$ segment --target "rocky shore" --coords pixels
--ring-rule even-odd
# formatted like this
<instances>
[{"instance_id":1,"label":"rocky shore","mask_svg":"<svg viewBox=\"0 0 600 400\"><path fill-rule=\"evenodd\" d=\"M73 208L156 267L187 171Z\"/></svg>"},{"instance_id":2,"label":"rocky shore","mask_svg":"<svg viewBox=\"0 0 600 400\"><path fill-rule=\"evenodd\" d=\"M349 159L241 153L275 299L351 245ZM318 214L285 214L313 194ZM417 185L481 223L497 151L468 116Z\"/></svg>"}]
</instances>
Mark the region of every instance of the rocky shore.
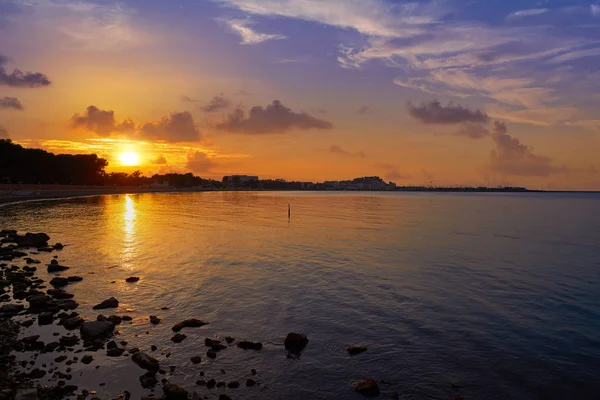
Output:
<instances>
[{"instance_id":1,"label":"rocky shore","mask_svg":"<svg viewBox=\"0 0 600 400\"><path fill-rule=\"evenodd\" d=\"M154 345L147 349L140 349L133 343L117 339L119 325L131 323L132 317L113 313L119 307L119 300L112 295L92 307L96 315L87 318L76 311L80 305L68 288L85 278L76 275L76 268L60 264L58 255L65 247L60 243L49 244L50 237L43 233L20 234L14 230L1 230L0 235L0 400L12 399L25 400L33 399L50 400L74 397L81 399L100 400L93 388L84 388L73 385L73 364L82 364L91 369L99 369L94 356L99 353L139 367L139 385L149 393L144 399L160 399L172 400L217 398L221 400L247 397L244 391L259 390L262 384L255 369L247 368L247 374L237 379L223 380L225 370L199 371L196 382L186 382L186 388L174 384L167 379L177 366L164 366L152 354L158 349ZM224 351L260 352L264 345L260 342L241 340L228 336L209 338L202 334L202 327L210 323L200 318L189 318L173 325L171 341L176 344L188 339L197 342L203 353L190 355L191 364L202 364L206 367ZM299 357L310 342L305 334L290 332L282 343L289 357ZM372 379L354 382L353 390L366 397L375 397L381 394L378 381ZM45 338L32 328L45 326L50 326L63 330L54 332L51 339ZM351 346L346 349L350 357L367 351L367 347ZM147 320L149 326L161 324L161 317L151 314ZM37 362L38 356L53 353L50 362ZM50 263L42 264L38 257L53 253ZM132 395L124 390L116 399L129 399ZM125 284L137 284L139 277L128 277ZM39 274L43 270L52 278L46 283ZM385 393L391 398L399 398L395 392ZM16 357L18 353L28 354L28 358ZM25 336L22 331L26 329L30 331ZM197 390L188 390L193 385ZM44 379L46 384L39 383Z\"/></svg>"}]
</instances>

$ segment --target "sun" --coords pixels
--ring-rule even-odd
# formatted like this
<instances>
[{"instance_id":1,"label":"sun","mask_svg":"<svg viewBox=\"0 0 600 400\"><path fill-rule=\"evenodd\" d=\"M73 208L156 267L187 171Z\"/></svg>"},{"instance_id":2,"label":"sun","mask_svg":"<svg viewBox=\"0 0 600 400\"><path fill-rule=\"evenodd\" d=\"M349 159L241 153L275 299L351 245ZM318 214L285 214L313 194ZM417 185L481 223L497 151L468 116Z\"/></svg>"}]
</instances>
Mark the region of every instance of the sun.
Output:
<instances>
[{"instance_id":1,"label":"sun","mask_svg":"<svg viewBox=\"0 0 600 400\"><path fill-rule=\"evenodd\" d=\"M139 156L137 153L131 152L122 152L124 153L120 153L119 157L120 161L123 166L137 166L139 163Z\"/></svg>"}]
</instances>

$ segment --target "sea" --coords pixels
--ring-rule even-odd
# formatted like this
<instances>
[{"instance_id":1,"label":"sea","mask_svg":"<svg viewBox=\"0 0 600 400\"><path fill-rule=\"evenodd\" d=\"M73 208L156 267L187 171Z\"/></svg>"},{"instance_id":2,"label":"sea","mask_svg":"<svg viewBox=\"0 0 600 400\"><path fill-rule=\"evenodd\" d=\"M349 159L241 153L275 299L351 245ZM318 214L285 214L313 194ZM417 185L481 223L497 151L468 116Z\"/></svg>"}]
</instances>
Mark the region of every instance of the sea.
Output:
<instances>
[{"instance_id":1,"label":"sea","mask_svg":"<svg viewBox=\"0 0 600 400\"><path fill-rule=\"evenodd\" d=\"M370 377L378 382L382 398L419 399L600 399L600 194L561 193L243 192L202 192L116 195L32 202L0 206L0 228L47 233L53 242L65 244L63 251L38 255L44 280L50 278L43 267L54 255L84 280L67 288L81 305L77 311L87 319L97 319L92 306L114 295L121 303L116 310L104 310L104 314L131 315L134 321L118 325L117 341L125 341L158 359L167 373L158 376L210 400L224 393L234 399L362 399L354 390L355 383ZM145 373L127 357L107 357L99 350L90 365L72 363L72 383L103 398L115 398L126 390L134 400L152 393L140 386L139 376ZM227 336L264 343L261 351L243 350L232 344L213 359L206 357L205 338L222 339ZM184 329L187 338L180 344L172 343L172 325L189 317L209 321L205 327ZM300 356L289 356L282 343L289 332L305 333L310 341ZM63 329L57 326L39 327L35 324L20 335L40 334L46 342ZM212 378L223 382L239 381L242 387L206 389L195 382ZM368 347L366 352L351 357L345 349L352 344ZM39 355L35 364L52 364L56 352ZM162 319L158 326L148 323L150 314ZM259 385L246 388L246 379L254 379ZM202 356L201 364L192 364L191 356ZM124 282L130 276L141 277L137 283ZM16 353L18 360L28 360L28 353ZM40 382L53 384L49 374ZM159 383L153 395L162 395Z\"/></svg>"}]
</instances>

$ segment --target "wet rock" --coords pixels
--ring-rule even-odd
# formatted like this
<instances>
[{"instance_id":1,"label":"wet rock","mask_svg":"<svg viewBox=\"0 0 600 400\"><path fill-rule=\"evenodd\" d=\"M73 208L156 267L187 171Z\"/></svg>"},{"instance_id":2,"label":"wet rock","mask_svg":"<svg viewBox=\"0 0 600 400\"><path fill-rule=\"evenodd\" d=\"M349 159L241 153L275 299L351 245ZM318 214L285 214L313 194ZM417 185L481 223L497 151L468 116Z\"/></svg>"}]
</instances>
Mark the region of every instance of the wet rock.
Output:
<instances>
[{"instance_id":1,"label":"wet rock","mask_svg":"<svg viewBox=\"0 0 600 400\"><path fill-rule=\"evenodd\" d=\"M77 282L79 282L83 280L83 277L77 276L71 276L67 278L70 283Z\"/></svg>"},{"instance_id":2,"label":"wet rock","mask_svg":"<svg viewBox=\"0 0 600 400\"><path fill-rule=\"evenodd\" d=\"M114 324L114 325L118 325L121 324L122 320L122 317L116 315L112 315L108 317L108 320Z\"/></svg>"},{"instance_id":3,"label":"wet rock","mask_svg":"<svg viewBox=\"0 0 600 400\"><path fill-rule=\"evenodd\" d=\"M22 342L26 344L29 344L37 342L40 337L40 335L32 335L34 336L30 336L22 338L21 341Z\"/></svg>"},{"instance_id":4,"label":"wet rock","mask_svg":"<svg viewBox=\"0 0 600 400\"><path fill-rule=\"evenodd\" d=\"M72 310L78 307L79 307L79 303L71 299L66 299L64 300L57 300L56 302L56 306L58 309L67 310Z\"/></svg>"},{"instance_id":5,"label":"wet rock","mask_svg":"<svg viewBox=\"0 0 600 400\"><path fill-rule=\"evenodd\" d=\"M67 292L61 289L48 289L46 293L56 299L70 299L74 297L74 294L70 293Z\"/></svg>"},{"instance_id":6,"label":"wet rock","mask_svg":"<svg viewBox=\"0 0 600 400\"><path fill-rule=\"evenodd\" d=\"M155 345L151 345L151 351L156 351L157 350L157 346Z\"/></svg>"},{"instance_id":7,"label":"wet rock","mask_svg":"<svg viewBox=\"0 0 600 400\"><path fill-rule=\"evenodd\" d=\"M171 384L163 385L164 400L188 400L188 392L184 389L176 385Z\"/></svg>"},{"instance_id":8,"label":"wet rock","mask_svg":"<svg viewBox=\"0 0 600 400\"><path fill-rule=\"evenodd\" d=\"M14 243L21 247L41 247L46 246L48 241L50 238L47 234L43 233L27 233L24 235L19 235L15 233L8 236L5 242Z\"/></svg>"},{"instance_id":9,"label":"wet rock","mask_svg":"<svg viewBox=\"0 0 600 400\"><path fill-rule=\"evenodd\" d=\"M81 362L86 365L91 363L93 361L93 357L90 355L86 355L82 357Z\"/></svg>"},{"instance_id":10,"label":"wet rock","mask_svg":"<svg viewBox=\"0 0 600 400\"><path fill-rule=\"evenodd\" d=\"M99 339L111 336L113 332L114 328L114 324L109 321L85 321L81 326L81 334L84 340L90 340Z\"/></svg>"},{"instance_id":11,"label":"wet rock","mask_svg":"<svg viewBox=\"0 0 600 400\"><path fill-rule=\"evenodd\" d=\"M80 341L79 337L75 336L62 336L59 340L61 346L67 347L71 347L75 345Z\"/></svg>"},{"instance_id":12,"label":"wet rock","mask_svg":"<svg viewBox=\"0 0 600 400\"><path fill-rule=\"evenodd\" d=\"M98 304L93 307L93 309L98 309L117 308L119 304L119 303L117 299L113 297L110 298L105 300Z\"/></svg>"},{"instance_id":13,"label":"wet rock","mask_svg":"<svg viewBox=\"0 0 600 400\"><path fill-rule=\"evenodd\" d=\"M158 371L160 368L158 360L150 356L143 352L136 352L132 357L132 361L140 367L149 371Z\"/></svg>"},{"instance_id":14,"label":"wet rock","mask_svg":"<svg viewBox=\"0 0 600 400\"><path fill-rule=\"evenodd\" d=\"M229 398L229 396L225 394L221 394L219 397L219 400L232 400L230 396Z\"/></svg>"},{"instance_id":15,"label":"wet rock","mask_svg":"<svg viewBox=\"0 0 600 400\"><path fill-rule=\"evenodd\" d=\"M225 339L228 344L231 344L234 340L235 342L235 338L234 338L230 336L226 336Z\"/></svg>"},{"instance_id":16,"label":"wet rock","mask_svg":"<svg viewBox=\"0 0 600 400\"><path fill-rule=\"evenodd\" d=\"M125 315L123 317L122 315L122 320L125 321L131 321L134 319L131 316Z\"/></svg>"},{"instance_id":17,"label":"wet rock","mask_svg":"<svg viewBox=\"0 0 600 400\"><path fill-rule=\"evenodd\" d=\"M347 348L347 352L351 355L356 355L364 352L367 351L367 347L361 346L350 346L348 347Z\"/></svg>"},{"instance_id":18,"label":"wet rock","mask_svg":"<svg viewBox=\"0 0 600 400\"><path fill-rule=\"evenodd\" d=\"M61 356L60 356L54 359L54 360L56 363L60 363L66 360L67 358L68 357L63 355Z\"/></svg>"},{"instance_id":19,"label":"wet rock","mask_svg":"<svg viewBox=\"0 0 600 400\"><path fill-rule=\"evenodd\" d=\"M152 315L149 318L151 323L155 325L160 323L161 319L159 317Z\"/></svg>"},{"instance_id":20,"label":"wet rock","mask_svg":"<svg viewBox=\"0 0 600 400\"><path fill-rule=\"evenodd\" d=\"M0 313L3 313L9 315L14 315L24 310L24 306L21 304L6 304L1 306L0 307Z\"/></svg>"},{"instance_id":21,"label":"wet rock","mask_svg":"<svg viewBox=\"0 0 600 400\"><path fill-rule=\"evenodd\" d=\"M51 342L47 344L44 347L43 351L46 352L46 353L55 351L59 346L60 348L60 343L58 342Z\"/></svg>"},{"instance_id":22,"label":"wet rock","mask_svg":"<svg viewBox=\"0 0 600 400\"><path fill-rule=\"evenodd\" d=\"M57 287L63 287L68 285L69 284L69 280L67 278L61 277L55 277L49 282L52 286Z\"/></svg>"},{"instance_id":23,"label":"wet rock","mask_svg":"<svg viewBox=\"0 0 600 400\"><path fill-rule=\"evenodd\" d=\"M172 329L174 332L178 332L187 327L201 327L208 324L208 322L205 322L201 320L194 318L190 319L188 319L178 323L173 326Z\"/></svg>"},{"instance_id":24,"label":"wet rock","mask_svg":"<svg viewBox=\"0 0 600 400\"><path fill-rule=\"evenodd\" d=\"M292 332L288 334L284 342L285 347L290 353L298 355L306 346L308 342L306 335Z\"/></svg>"},{"instance_id":25,"label":"wet rock","mask_svg":"<svg viewBox=\"0 0 600 400\"><path fill-rule=\"evenodd\" d=\"M61 250L65 247L64 246L62 243L58 242L55 244L54 244L53 248L56 250Z\"/></svg>"},{"instance_id":26,"label":"wet rock","mask_svg":"<svg viewBox=\"0 0 600 400\"><path fill-rule=\"evenodd\" d=\"M30 311L34 312L37 311L47 308L53 305L53 299L49 296L43 294L39 294L28 299Z\"/></svg>"},{"instance_id":27,"label":"wet rock","mask_svg":"<svg viewBox=\"0 0 600 400\"><path fill-rule=\"evenodd\" d=\"M29 373L29 377L33 379L39 379L45 376L46 375L46 371L42 370L43 369L36 368Z\"/></svg>"},{"instance_id":28,"label":"wet rock","mask_svg":"<svg viewBox=\"0 0 600 400\"><path fill-rule=\"evenodd\" d=\"M247 387L252 387L256 385L256 381L252 379L247 379L246 384Z\"/></svg>"},{"instance_id":29,"label":"wet rock","mask_svg":"<svg viewBox=\"0 0 600 400\"><path fill-rule=\"evenodd\" d=\"M211 389L215 387L216 385L216 380L214 379L209 379L211 380L207 381L207 385L206 385L208 389Z\"/></svg>"},{"instance_id":30,"label":"wet rock","mask_svg":"<svg viewBox=\"0 0 600 400\"><path fill-rule=\"evenodd\" d=\"M140 382L142 387L146 389L154 387L158 384L158 380L156 378L155 372L150 371L145 374L139 377Z\"/></svg>"},{"instance_id":31,"label":"wet rock","mask_svg":"<svg viewBox=\"0 0 600 400\"><path fill-rule=\"evenodd\" d=\"M41 325L48 325L53 323L54 316L53 315L51 312L43 312L38 315L38 324Z\"/></svg>"},{"instance_id":32,"label":"wet rock","mask_svg":"<svg viewBox=\"0 0 600 400\"><path fill-rule=\"evenodd\" d=\"M252 375L256 375L256 373L257 373L255 369L251 369L251 371Z\"/></svg>"},{"instance_id":33,"label":"wet rock","mask_svg":"<svg viewBox=\"0 0 600 400\"><path fill-rule=\"evenodd\" d=\"M126 349L120 348L114 348L108 350L106 355L110 357L117 357L122 356L125 350Z\"/></svg>"},{"instance_id":34,"label":"wet rock","mask_svg":"<svg viewBox=\"0 0 600 400\"><path fill-rule=\"evenodd\" d=\"M110 349L114 349L118 348L118 347L117 343L113 340L112 340L108 342L106 347L110 350Z\"/></svg>"},{"instance_id":35,"label":"wet rock","mask_svg":"<svg viewBox=\"0 0 600 400\"><path fill-rule=\"evenodd\" d=\"M258 342L253 342L245 340L241 340L243 341L238 342L237 346L245 350L261 350L262 348L262 343Z\"/></svg>"},{"instance_id":36,"label":"wet rock","mask_svg":"<svg viewBox=\"0 0 600 400\"><path fill-rule=\"evenodd\" d=\"M362 395L366 397L374 397L379 396L380 392L377 382L373 379L369 379L360 382L356 385L355 390Z\"/></svg>"},{"instance_id":37,"label":"wet rock","mask_svg":"<svg viewBox=\"0 0 600 400\"><path fill-rule=\"evenodd\" d=\"M83 318L76 316L77 317L69 318L62 320L62 325L68 330L73 330L79 328L84 322Z\"/></svg>"},{"instance_id":38,"label":"wet rock","mask_svg":"<svg viewBox=\"0 0 600 400\"><path fill-rule=\"evenodd\" d=\"M15 396L15 400L38 400L37 389L22 389L17 392Z\"/></svg>"},{"instance_id":39,"label":"wet rock","mask_svg":"<svg viewBox=\"0 0 600 400\"><path fill-rule=\"evenodd\" d=\"M132 276L127 278L126 277L126 282L131 283L137 282L141 279L138 277Z\"/></svg>"},{"instance_id":40,"label":"wet rock","mask_svg":"<svg viewBox=\"0 0 600 400\"><path fill-rule=\"evenodd\" d=\"M49 273L53 273L65 271L71 268L67 266L60 265L57 260L52 260L50 264L47 265L47 272Z\"/></svg>"},{"instance_id":41,"label":"wet rock","mask_svg":"<svg viewBox=\"0 0 600 400\"><path fill-rule=\"evenodd\" d=\"M240 385L241 384L237 381L232 381L227 384L228 389L229 388L238 388Z\"/></svg>"},{"instance_id":42,"label":"wet rock","mask_svg":"<svg viewBox=\"0 0 600 400\"><path fill-rule=\"evenodd\" d=\"M185 334L181 334L177 333L170 339L175 343L180 343L187 337Z\"/></svg>"},{"instance_id":43,"label":"wet rock","mask_svg":"<svg viewBox=\"0 0 600 400\"><path fill-rule=\"evenodd\" d=\"M206 352L207 357L214 359L216 358L216 352L214 350L210 349Z\"/></svg>"},{"instance_id":44,"label":"wet rock","mask_svg":"<svg viewBox=\"0 0 600 400\"><path fill-rule=\"evenodd\" d=\"M193 356L192 358L191 356L191 361L193 364L197 364L201 363L202 360L200 356Z\"/></svg>"},{"instance_id":45,"label":"wet rock","mask_svg":"<svg viewBox=\"0 0 600 400\"><path fill-rule=\"evenodd\" d=\"M174 373L176 369L176 366L170 366L169 369L171 373Z\"/></svg>"}]
</instances>

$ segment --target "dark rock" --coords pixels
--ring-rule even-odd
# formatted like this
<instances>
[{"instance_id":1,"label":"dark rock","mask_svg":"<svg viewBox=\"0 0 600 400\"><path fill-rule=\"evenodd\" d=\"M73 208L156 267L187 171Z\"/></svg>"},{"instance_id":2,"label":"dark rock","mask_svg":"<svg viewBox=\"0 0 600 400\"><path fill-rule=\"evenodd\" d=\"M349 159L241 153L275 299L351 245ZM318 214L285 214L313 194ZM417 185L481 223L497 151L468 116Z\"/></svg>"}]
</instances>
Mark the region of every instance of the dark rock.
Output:
<instances>
[{"instance_id":1,"label":"dark rock","mask_svg":"<svg viewBox=\"0 0 600 400\"><path fill-rule=\"evenodd\" d=\"M207 385L205 386L210 389L215 387L216 385L216 380L214 379L209 379L211 380L207 381Z\"/></svg>"},{"instance_id":2,"label":"dark rock","mask_svg":"<svg viewBox=\"0 0 600 400\"><path fill-rule=\"evenodd\" d=\"M233 400L228 395L224 394L220 394L219 398L217 399L222 400Z\"/></svg>"},{"instance_id":3,"label":"dark rock","mask_svg":"<svg viewBox=\"0 0 600 400\"><path fill-rule=\"evenodd\" d=\"M151 345L151 351L156 351L157 350L157 346L153 345Z\"/></svg>"},{"instance_id":4,"label":"dark rock","mask_svg":"<svg viewBox=\"0 0 600 400\"><path fill-rule=\"evenodd\" d=\"M125 315L123 317L122 315L122 320L125 321L131 321L134 319L131 316Z\"/></svg>"},{"instance_id":5,"label":"dark rock","mask_svg":"<svg viewBox=\"0 0 600 400\"><path fill-rule=\"evenodd\" d=\"M192 318L193 319L188 319L178 323L173 326L172 329L174 332L178 332L182 330L183 328L188 327L201 327L208 324L208 322L205 322L198 319Z\"/></svg>"},{"instance_id":6,"label":"dark rock","mask_svg":"<svg viewBox=\"0 0 600 400\"><path fill-rule=\"evenodd\" d=\"M225 387L226 386L226 382L218 382L216 386L217 386L217 388Z\"/></svg>"},{"instance_id":7,"label":"dark rock","mask_svg":"<svg viewBox=\"0 0 600 400\"><path fill-rule=\"evenodd\" d=\"M247 387L252 387L256 385L256 381L252 379L247 379L246 384Z\"/></svg>"},{"instance_id":8,"label":"dark rock","mask_svg":"<svg viewBox=\"0 0 600 400\"><path fill-rule=\"evenodd\" d=\"M106 346L108 350L109 349L110 351L110 349L114 349L118 348L118 347L117 343L113 340L112 340L108 342Z\"/></svg>"},{"instance_id":9,"label":"dark rock","mask_svg":"<svg viewBox=\"0 0 600 400\"><path fill-rule=\"evenodd\" d=\"M163 385L164 400L188 400L188 392L184 389L176 385L171 384Z\"/></svg>"},{"instance_id":10,"label":"dark rock","mask_svg":"<svg viewBox=\"0 0 600 400\"><path fill-rule=\"evenodd\" d=\"M4 241L14 243L21 247L40 247L45 246L50 238L47 234L43 233L27 233L24 235L12 234Z\"/></svg>"},{"instance_id":11,"label":"dark rock","mask_svg":"<svg viewBox=\"0 0 600 400\"><path fill-rule=\"evenodd\" d=\"M56 250L61 250L65 247L64 246L62 243L58 242L59 243L54 244L53 248Z\"/></svg>"},{"instance_id":12,"label":"dark rock","mask_svg":"<svg viewBox=\"0 0 600 400\"><path fill-rule=\"evenodd\" d=\"M55 287L63 287L68 285L69 284L69 280L67 278L59 277L54 277L50 282L51 285Z\"/></svg>"},{"instance_id":13,"label":"dark rock","mask_svg":"<svg viewBox=\"0 0 600 400\"><path fill-rule=\"evenodd\" d=\"M108 299L101 302L101 303L94 306L93 309L98 309L117 308L119 304L119 303L117 299L113 297L112 297Z\"/></svg>"},{"instance_id":14,"label":"dark rock","mask_svg":"<svg viewBox=\"0 0 600 400\"><path fill-rule=\"evenodd\" d=\"M96 320L99 321L104 322L108 321L108 318L101 314L97 316Z\"/></svg>"},{"instance_id":15,"label":"dark rock","mask_svg":"<svg viewBox=\"0 0 600 400\"><path fill-rule=\"evenodd\" d=\"M84 322L83 318L76 316L76 317L64 319L62 325L68 330L73 330L79 328Z\"/></svg>"},{"instance_id":16,"label":"dark rock","mask_svg":"<svg viewBox=\"0 0 600 400\"><path fill-rule=\"evenodd\" d=\"M122 317L116 315L112 315L107 319L115 325L117 325L121 324L122 320Z\"/></svg>"},{"instance_id":17,"label":"dark rock","mask_svg":"<svg viewBox=\"0 0 600 400\"><path fill-rule=\"evenodd\" d=\"M366 397L374 397L379 396L380 392L377 382L373 379L369 379L360 382L356 385L355 390L362 395Z\"/></svg>"},{"instance_id":18,"label":"dark rock","mask_svg":"<svg viewBox=\"0 0 600 400\"><path fill-rule=\"evenodd\" d=\"M71 267L59 265L58 261L56 260L52 260L51 264L48 264L47 267L47 272L50 273L54 273L68 270Z\"/></svg>"},{"instance_id":19,"label":"dark rock","mask_svg":"<svg viewBox=\"0 0 600 400\"><path fill-rule=\"evenodd\" d=\"M54 359L54 360L56 363L60 363L66 360L67 358L68 357L63 355L61 356L60 356Z\"/></svg>"},{"instance_id":20,"label":"dark rock","mask_svg":"<svg viewBox=\"0 0 600 400\"><path fill-rule=\"evenodd\" d=\"M208 338L206 338L205 341L205 346L210 347L214 346L215 345L219 345L220 343L220 341Z\"/></svg>"},{"instance_id":21,"label":"dark rock","mask_svg":"<svg viewBox=\"0 0 600 400\"><path fill-rule=\"evenodd\" d=\"M138 281L141 279L138 277L132 276L127 278L126 277L126 282L133 283Z\"/></svg>"},{"instance_id":22,"label":"dark rock","mask_svg":"<svg viewBox=\"0 0 600 400\"><path fill-rule=\"evenodd\" d=\"M150 388L154 387L158 384L158 380L156 378L155 372L150 371L145 374L139 377L140 382L143 388L147 389Z\"/></svg>"},{"instance_id":23,"label":"dark rock","mask_svg":"<svg viewBox=\"0 0 600 400\"><path fill-rule=\"evenodd\" d=\"M83 280L83 277L77 276L71 276L67 278L69 282L79 282Z\"/></svg>"},{"instance_id":24,"label":"dark rock","mask_svg":"<svg viewBox=\"0 0 600 400\"><path fill-rule=\"evenodd\" d=\"M262 348L262 343L258 342L254 342L243 340L239 342L238 341L237 346L240 348L247 350L251 349L252 350L261 350Z\"/></svg>"},{"instance_id":25,"label":"dark rock","mask_svg":"<svg viewBox=\"0 0 600 400\"><path fill-rule=\"evenodd\" d=\"M206 352L207 357L214 359L216 358L216 352L214 350L210 349Z\"/></svg>"},{"instance_id":26,"label":"dark rock","mask_svg":"<svg viewBox=\"0 0 600 400\"><path fill-rule=\"evenodd\" d=\"M24 305L20 304L6 304L1 306L0 307L0 313L3 313L9 315L14 315L24 310Z\"/></svg>"},{"instance_id":27,"label":"dark rock","mask_svg":"<svg viewBox=\"0 0 600 400\"><path fill-rule=\"evenodd\" d=\"M201 363L202 360L200 356L193 356L192 358L191 356L191 361L193 364L197 364Z\"/></svg>"},{"instance_id":28,"label":"dark rock","mask_svg":"<svg viewBox=\"0 0 600 400\"><path fill-rule=\"evenodd\" d=\"M179 334L175 334L171 339L174 343L180 343L187 337L185 334L181 334L177 333Z\"/></svg>"},{"instance_id":29,"label":"dark rock","mask_svg":"<svg viewBox=\"0 0 600 400\"><path fill-rule=\"evenodd\" d=\"M86 355L82 357L81 362L86 365L91 363L93 361L93 357L90 355Z\"/></svg>"},{"instance_id":30,"label":"dark rock","mask_svg":"<svg viewBox=\"0 0 600 400\"><path fill-rule=\"evenodd\" d=\"M78 342L79 344L79 338L76 336L62 336L59 340L60 344L65 347L70 347L76 345Z\"/></svg>"},{"instance_id":31,"label":"dark rock","mask_svg":"<svg viewBox=\"0 0 600 400\"><path fill-rule=\"evenodd\" d=\"M298 355L306 346L308 342L306 335L297 333L289 333L286 338L284 342L285 347L290 353Z\"/></svg>"},{"instance_id":32,"label":"dark rock","mask_svg":"<svg viewBox=\"0 0 600 400\"><path fill-rule=\"evenodd\" d=\"M112 335L114 328L114 324L109 321L85 321L81 326L81 334L84 340L91 340L104 338Z\"/></svg>"},{"instance_id":33,"label":"dark rock","mask_svg":"<svg viewBox=\"0 0 600 400\"><path fill-rule=\"evenodd\" d=\"M26 344L29 344L37 342L40 337L40 335L32 335L34 336L25 337L21 339L21 343L22 342Z\"/></svg>"},{"instance_id":34,"label":"dark rock","mask_svg":"<svg viewBox=\"0 0 600 400\"><path fill-rule=\"evenodd\" d=\"M59 346L60 348L60 343L58 342L51 342L47 344L46 344L43 351L46 352L46 353L55 351Z\"/></svg>"},{"instance_id":35,"label":"dark rock","mask_svg":"<svg viewBox=\"0 0 600 400\"><path fill-rule=\"evenodd\" d=\"M61 289L49 289L46 293L56 299L70 299L74 297L74 294L70 293L67 292Z\"/></svg>"},{"instance_id":36,"label":"dark rock","mask_svg":"<svg viewBox=\"0 0 600 400\"><path fill-rule=\"evenodd\" d=\"M152 315L149 318L151 323L156 325L156 324L160 323L161 319L159 317Z\"/></svg>"},{"instance_id":37,"label":"dark rock","mask_svg":"<svg viewBox=\"0 0 600 400\"><path fill-rule=\"evenodd\" d=\"M126 349L120 348L114 348L108 350L106 355L110 357L117 357L122 356L125 350Z\"/></svg>"},{"instance_id":38,"label":"dark rock","mask_svg":"<svg viewBox=\"0 0 600 400\"><path fill-rule=\"evenodd\" d=\"M230 336L226 336L225 339L228 344L231 344L234 340L235 342L235 338L234 338Z\"/></svg>"},{"instance_id":39,"label":"dark rock","mask_svg":"<svg viewBox=\"0 0 600 400\"><path fill-rule=\"evenodd\" d=\"M38 324L41 325L48 325L53 323L54 318L53 313L49 312L44 312L38 315Z\"/></svg>"},{"instance_id":40,"label":"dark rock","mask_svg":"<svg viewBox=\"0 0 600 400\"><path fill-rule=\"evenodd\" d=\"M176 366L170 366L169 368L171 373L174 373L176 369Z\"/></svg>"},{"instance_id":41,"label":"dark rock","mask_svg":"<svg viewBox=\"0 0 600 400\"><path fill-rule=\"evenodd\" d=\"M78 307L79 303L71 299L67 299L63 300L58 300L56 301L56 305L58 309L67 310L72 310Z\"/></svg>"},{"instance_id":42,"label":"dark rock","mask_svg":"<svg viewBox=\"0 0 600 400\"><path fill-rule=\"evenodd\" d=\"M251 369L251 371L252 375L256 375L256 373L257 373L255 369Z\"/></svg>"},{"instance_id":43,"label":"dark rock","mask_svg":"<svg viewBox=\"0 0 600 400\"><path fill-rule=\"evenodd\" d=\"M238 388L240 385L241 384L237 381L232 381L227 384L228 389L229 388Z\"/></svg>"},{"instance_id":44,"label":"dark rock","mask_svg":"<svg viewBox=\"0 0 600 400\"><path fill-rule=\"evenodd\" d=\"M136 352L132 357L132 361L140 367L149 371L158 371L160 368L158 360L150 356L143 352Z\"/></svg>"},{"instance_id":45,"label":"dark rock","mask_svg":"<svg viewBox=\"0 0 600 400\"><path fill-rule=\"evenodd\" d=\"M364 352L367 351L367 347L361 346L350 346L348 347L347 348L347 352L351 355L356 355Z\"/></svg>"},{"instance_id":46,"label":"dark rock","mask_svg":"<svg viewBox=\"0 0 600 400\"><path fill-rule=\"evenodd\" d=\"M33 379L39 379L45 376L46 375L46 371L36 368L29 373L29 377Z\"/></svg>"}]
</instances>

